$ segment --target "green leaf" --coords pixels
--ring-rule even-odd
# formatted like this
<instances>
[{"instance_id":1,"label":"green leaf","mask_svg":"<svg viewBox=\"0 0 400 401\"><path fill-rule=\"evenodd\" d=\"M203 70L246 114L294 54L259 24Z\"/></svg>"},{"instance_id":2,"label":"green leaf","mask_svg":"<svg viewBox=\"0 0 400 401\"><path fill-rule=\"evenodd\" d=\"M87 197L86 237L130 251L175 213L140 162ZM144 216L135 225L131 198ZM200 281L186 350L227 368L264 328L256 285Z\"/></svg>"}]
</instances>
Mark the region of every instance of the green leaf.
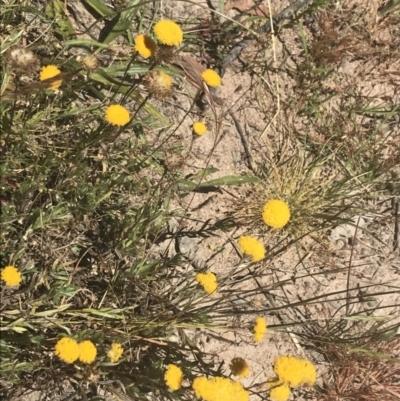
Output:
<instances>
[{"instance_id":1,"label":"green leaf","mask_svg":"<svg viewBox=\"0 0 400 401\"><path fill-rule=\"evenodd\" d=\"M54 30L61 35L65 40L69 38L75 34L73 27L68 17L64 11L64 4L59 0L51 0L47 5L45 10L46 15L54 21L55 25L59 28Z\"/></svg>"},{"instance_id":2,"label":"green leaf","mask_svg":"<svg viewBox=\"0 0 400 401\"><path fill-rule=\"evenodd\" d=\"M92 9L99 15L102 17L111 16L113 16L115 13L112 9L107 6L102 0L82 0L82 2ZM96 18L98 17L92 13L91 14Z\"/></svg>"},{"instance_id":3,"label":"green leaf","mask_svg":"<svg viewBox=\"0 0 400 401\"><path fill-rule=\"evenodd\" d=\"M260 181L260 179L256 177L252 176L227 176L219 178L213 180L202 182L198 184L188 180L183 179L179 180L179 185L185 189L189 190L193 190L203 188L212 187L216 187L224 185L239 185L247 183L256 183Z\"/></svg>"}]
</instances>

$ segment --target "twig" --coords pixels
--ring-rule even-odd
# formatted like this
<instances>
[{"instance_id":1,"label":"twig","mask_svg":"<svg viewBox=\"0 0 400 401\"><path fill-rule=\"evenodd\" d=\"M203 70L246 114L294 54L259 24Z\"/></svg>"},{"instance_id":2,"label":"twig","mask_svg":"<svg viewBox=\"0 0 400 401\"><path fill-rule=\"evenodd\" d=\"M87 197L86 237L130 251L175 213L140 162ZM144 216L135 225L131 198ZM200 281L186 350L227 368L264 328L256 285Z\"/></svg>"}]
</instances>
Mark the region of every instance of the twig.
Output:
<instances>
[{"instance_id":1,"label":"twig","mask_svg":"<svg viewBox=\"0 0 400 401\"><path fill-rule=\"evenodd\" d=\"M247 164L248 168L252 170L254 173L254 169L252 157L249 149L246 137L243 131L239 122L236 118L233 112L230 109L229 113L231 117L235 124L237 130L240 136L246 156Z\"/></svg>"}]
</instances>

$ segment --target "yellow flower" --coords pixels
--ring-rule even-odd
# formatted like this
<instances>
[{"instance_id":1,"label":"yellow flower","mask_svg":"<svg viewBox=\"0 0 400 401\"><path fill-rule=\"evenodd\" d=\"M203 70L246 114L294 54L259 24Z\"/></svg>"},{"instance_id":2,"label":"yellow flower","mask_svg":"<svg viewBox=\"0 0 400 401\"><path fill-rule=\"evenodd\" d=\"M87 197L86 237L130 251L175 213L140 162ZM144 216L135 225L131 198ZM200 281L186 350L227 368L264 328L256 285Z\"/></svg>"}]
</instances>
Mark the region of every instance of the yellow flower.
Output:
<instances>
[{"instance_id":1,"label":"yellow flower","mask_svg":"<svg viewBox=\"0 0 400 401\"><path fill-rule=\"evenodd\" d=\"M196 134L200 136L204 135L207 131L207 127L204 123L200 122L195 122L193 125L193 130L195 133Z\"/></svg>"},{"instance_id":2,"label":"yellow flower","mask_svg":"<svg viewBox=\"0 0 400 401\"><path fill-rule=\"evenodd\" d=\"M152 57L155 53L157 48L156 44L152 38L147 35L141 34L142 35L138 35L135 39L135 48L138 53L143 57L148 58Z\"/></svg>"},{"instance_id":3,"label":"yellow flower","mask_svg":"<svg viewBox=\"0 0 400 401\"><path fill-rule=\"evenodd\" d=\"M80 352L79 346L76 340L68 337L64 337L59 340L55 346L55 354L62 360L67 363L73 363L79 358Z\"/></svg>"},{"instance_id":4,"label":"yellow flower","mask_svg":"<svg viewBox=\"0 0 400 401\"><path fill-rule=\"evenodd\" d=\"M265 223L269 226L273 228L281 228L285 226L289 221L291 216L289 207L284 201L276 199L272 199L267 202L264 206L262 216Z\"/></svg>"},{"instance_id":5,"label":"yellow flower","mask_svg":"<svg viewBox=\"0 0 400 401\"><path fill-rule=\"evenodd\" d=\"M250 371L250 369L245 359L238 357L236 357L231 360L230 367L232 373L240 378L244 378L248 376Z\"/></svg>"},{"instance_id":6,"label":"yellow flower","mask_svg":"<svg viewBox=\"0 0 400 401\"><path fill-rule=\"evenodd\" d=\"M196 397L202 398L206 401L249 401L249 395L248 391L244 389L241 383L230 380L232 379L221 377L215 377L211 379L207 379L206 377L198 377L193 382L192 386L195 391Z\"/></svg>"},{"instance_id":7,"label":"yellow flower","mask_svg":"<svg viewBox=\"0 0 400 401\"><path fill-rule=\"evenodd\" d=\"M214 294L217 289L217 282L216 277L214 273L209 272L207 273L198 273L196 276L196 281L198 281L203 287L205 291L209 294Z\"/></svg>"},{"instance_id":8,"label":"yellow flower","mask_svg":"<svg viewBox=\"0 0 400 401\"><path fill-rule=\"evenodd\" d=\"M165 45L173 46L177 46L182 43L183 39L183 34L182 30L179 25L177 25L174 21L166 20L159 20L155 25L153 29L156 36L159 41Z\"/></svg>"},{"instance_id":9,"label":"yellow flower","mask_svg":"<svg viewBox=\"0 0 400 401\"><path fill-rule=\"evenodd\" d=\"M274 366L274 371L278 376L280 381L286 383L292 387L296 387L302 385L307 385L311 386L315 383L317 376L316 369L312 363L304 359L299 359L294 357L288 356L280 356L275 359Z\"/></svg>"},{"instance_id":10,"label":"yellow flower","mask_svg":"<svg viewBox=\"0 0 400 401\"><path fill-rule=\"evenodd\" d=\"M272 401L287 401L290 397L291 392L289 386L286 384L282 384L275 387L270 390L270 397Z\"/></svg>"},{"instance_id":11,"label":"yellow flower","mask_svg":"<svg viewBox=\"0 0 400 401\"><path fill-rule=\"evenodd\" d=\"M97 350L94 344L90 341L86 340L80 343L79 344L79 360L84 363L89 364L91 364L95 359L97 354Z\"/></svg>"},{"instance_id":12,"label":"yellow flower","mask_svg":"<svg viewBox=\"0 0 400 401\"><path fill-rule=\"evenodd\" d=\"M165 382L169 388L173 391L175 391L181 388L183 379L183 373L181 369L177 366L173 364L169 364L165 373L164 378Z\"/></svg>"},{"instance_id":13,"label":"yellow flower","mask_svg":"<svg viewBox=\"0 0 400 401\"><path fill-rule=\"evenodd\" d=\"M107 355L112 363L116 363L121 357L123 353L123 349L120 343L112 343L111 346L110 350L108 351Z\"/></svg>"},{"instance_id":14,"label":"yellow flower","mask_svg":"<svg viewBox=\"0 0 400 401\"><path fill-rule=\"evenodd\" d=\"M238 241L239 246L242 253L251 256L252 259L254 263L255 262L262 260L265 256L265 248L263 244L261 242L254 238L250 236L241 236Z\"/></svg>"},{"instance_id":15,"label":"yellow flower","mask_svg":"<svg viewBox=\"0 0 400 401\"><path fill-rule=\"evenodd\" d=\"M16 286L20 284L22 280L22 276L20 271L19 270L19 269L14 266L7 266L1 270L1 279L5 282L6 286Z\"/></svg>"},{"instance_id":16,"label":"yellow flower","mask_svg":"<svg viewBox=\"0 0 400 401\"><path fill-rule=\"evenodd\" d=\"M220 86L222 82L221 78L218 74L218 73L213 70L209 69L206 69L201 75L203 79L206 83L207 85L212 87L216 87Z\"/></svg>"},{"instance_id":17,"label":"yellow flower","mask_svg":"<svg viewBox=\"0 0 400 401\"><path fill-rule=\"evenodd\" d=\"M108 106L105 112L105 117L106 121L113 125L119 126L123 126L127 124L130 120L130 116L128 110L124 107L120 105L116 104L117 105L112 105Z\"/></svg>"},{"instance_id":18,"label":"yellow flower","mask_svg":"<svg viewBox=\"0 0 400 401\"><path fill-rule=\"evenodd\" d=\"M40 81L44 81L48 79L53 78L60 74L61 72L56 65L50 65L42 68L40 72ZM58 89L61 85L62 84L62 80L55 80L50 86L50 88L54 90Z\"/></svg>"},{"instance_id":19,"label":"yellow flower","mask_svg":"<svg viewBox=\"0 0 400 401\"><path fill-rule=\"evenodd\" d=\"M256 323L254 327L254 341L259 342L263 339L267 331L267 327L266 323L265 318L261 317L258 317L256 321Z\"/></svg>"},{"instance_id":20,"label":"yellow flower","mask_svg":"<svg viewBox=\"0 0 400 401\"><path fill-rule=\"evenodd\" d=\"M167 96L171 93L173 81L171 77L167 74L163 72L157 71L150 71L146 76L146 81L145 79L146 84L149 89L150 93L154 94L156 97L163 98Z\"/></svg>"}]
</instances>

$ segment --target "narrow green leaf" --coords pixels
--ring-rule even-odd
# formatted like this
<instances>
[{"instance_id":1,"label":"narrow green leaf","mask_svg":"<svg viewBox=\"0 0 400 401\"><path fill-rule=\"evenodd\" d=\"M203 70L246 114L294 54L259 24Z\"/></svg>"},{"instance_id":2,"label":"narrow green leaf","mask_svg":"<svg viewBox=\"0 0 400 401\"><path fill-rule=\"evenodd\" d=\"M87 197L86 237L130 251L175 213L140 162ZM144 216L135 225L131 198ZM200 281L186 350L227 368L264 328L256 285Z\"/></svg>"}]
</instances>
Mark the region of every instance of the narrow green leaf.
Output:
<instances>
[{"instance_id":1,"label":"narrow green leaf","mask_svg":"<svg viewBox=\"0 0 400 401\"><path fill-rule=\"evenodd\" d=\"M59 0L51 0L47 5L45 9L45 14L55 22L55 26L59 28L54 30L61 35L66 39L69 38L75 34L74 29L68 17L64 11L64 4Z\"/></svg>"},{"instance_id":2,"label":"narrow green leaf","mask_svg":"<svg viewBox=\"0 0 400 401\"><path fill-rule=\"evenodd\" d=\"M115 12L110 8L101 0L82 0L82 2L92 9L99 15L102 17L111 16L115 15ZM97 17L98 16L92 14L96 19Z\"/></svg>"}]
</instances>

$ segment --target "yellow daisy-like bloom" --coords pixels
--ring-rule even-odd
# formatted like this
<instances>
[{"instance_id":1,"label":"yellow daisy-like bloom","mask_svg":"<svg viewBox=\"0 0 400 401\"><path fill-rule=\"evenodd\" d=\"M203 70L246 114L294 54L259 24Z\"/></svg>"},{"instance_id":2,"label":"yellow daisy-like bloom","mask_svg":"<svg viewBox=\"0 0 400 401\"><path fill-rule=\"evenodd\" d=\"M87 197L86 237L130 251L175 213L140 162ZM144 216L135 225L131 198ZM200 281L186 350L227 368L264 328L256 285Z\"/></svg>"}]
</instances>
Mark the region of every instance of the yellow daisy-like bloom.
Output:
<instances>
[{"instance_id":1,"label":"yellow daisy-like bloom","mask_svg":"<svg viewBox=\"0 0 400 401\"><path fill-rule=\"evenodd\" d=\"M262 217L264 222L269 226L273 228L281 228L285 226L289 222L291 214L289 207L283 200L273 199L266 202L263 209Z\"/></svg>"},{"instance_id":2,"label":"yellow daisy-like bloom","mask_svg":"<svg viewBox=\"0 0 400 401\"><path fill-rule=\"evenodd\" d=\"M194 133L200 136L204 135L207 131L207 127L204 123L200 122L195 122L193 125L193 129Z\"/></svg>"},{"instance_id":3,"label":"yellow daisy-like bloom","mask_svg":"<svg viewBox=\"0 0 400 401\"><path fill-rule=\"evenodd\" d=\"M111 346L110 350L108 351L107 355L112 363L116 363L121 357L123 353L123 349L120 343L112 343Z\"/></svg>"},{"instance_id":4,"label":"yellow daisy-like bloom","mask_svg":"<svg viewBox=\"0 0 400 401\"><path fill-rule=\"evenodd\" d=\"M155 24L154 28L154 33L159 41L165 45L173 46L177 46L181 44L183 40L183 32L179 25L177 25L174 21L168 20L160 20Z\"/></svg>"},{"instance_id":5,"label":"yellow daisy-like bloom","mask_svg":"<svg viewBox=\"0 0 400 401\"><path fill-rule=\"evenodd\" d=\"M105 112L105 117L106 121L113 125L118 126L123 126L127 124L130 120L130 116L128 110L124 107L120 105L112 105L108 106Z\"/></svg>"},{"instance_id":6,"label":"yellow daisy-like bloom","mask_svg":"<svg viewBox=\"0 0 400 401\"><path fill-rule=\"evenodd\" d=\"M272 401L286 401L290 398L291 392L290 387L286 384L282 384L280 385L275 387L270 390L270 397Z\"/></svg>"},{"instance_id":7,"label":"yellow daisy-like bloom","mask_svg":"<svg viewBox=\"0 0 400 401\"><path fill-rule=\"evenodd\" d=\"M61 72L56 65L50 65L42 68L40 72L40 81L44 81L48 79L53 78L60 74ZM50 86L50 88L54 90L58 89L61 85L62 84L62 80L55 80Z\"/></svg>"},{"instance_id":8,"label":"yellow daisy-like bloom","mask_svg":"<svg viewBox=\"0 0 400 401\"><path fill-rule=\"evenodd\" d=\"M317 376L316 370L313 364L307 360L293 357L289 356L280 356L275 359L274 366L274 371L278 376L280 381L286 383L292 387L296 387L302 385L306 385L311 386L315 384Z\"/></svg>"},{"instance_id":9,"label":"yellow daisy-like bloom","mask_svg":"<svg viewBox=\"0 0 400 401\"><path fill-rule=\"evenodd\" d=\"M216 292L217 288L217 281L216 277L214 273L209 272L207 273L198 273L196 276L196 281L200 283L208 294L212 294Z\"/></svg>"},{"instance_id":10,"label":"yellow daisy-like bloom","mask_svg":"<svg viewBox=\"0 0 400 401\"><path fill-rule=\"evenodd\" d=\"M249 395L248 391L244 389L241 383L230 380L232 379L221 377L215 377L211 379L207 379L206 377L198 377L193 382L192 386L197 398L202 398L206 401L249 401Z\"/></svg>"},{"instance_id":11,"label":"yellow daisy-like bloom","mask_svg":"<svg viewBox=\"0 0 400 401\"><path fill-rule=\"evenodd\" d=\"M152 57L155 53L157 49L157 46L153 39L147 35L141 34L142 35L138 35L135 39L135 50L143 57L147 59L148 58Z\"/></svg>"},{"instance_id":12,"label":"yellow daisy-like bloom","mask_svg":"<svg viewBox=\"0 0 400 401\"><path fill-rule=\"evenodd\" d=\"M14 266L7 266L1 270L1 279L5 282L6 286L12 287L13 286L17 286L21 283L22 279L22 275L18 268Z\"/></svg>"},{"instance_id":13,"label":"yellow daisy-like bloom","mask_svg":"<svg viewBox=\"0 0 400 401\"><path fill-rule=\"evenodd\" d=\"M251 257L254 263L255 262L262 260L265 256L265 248L264 246L261 242L254 238L250 236L241 236L238 241L239 246L242 253L251 256Z\"/></svg>"},{"instance_id":14,"label":"yellow daisy-like bloom","mask_svg":"<svg viewBox=\"0 0 400 401\"><path fill-rule=\"evenodd\" d=\"M94 344L89 340L86 340L80 343L79 344L79 360L84 363L89 364L91 364L95 359L97 354L97 350Z\"/></svg>"},{"instance_id":15,"label":"yellow daisy-like bloom","mask_svg":"<svg viewBox=\"0 0 400 401\"><path fill-rule=\"evenodd\" d=\"M259 317L256 319L256 323L254 327L254 341L259 342L263 339L267 331L267 327L266 323L265 318L261 317Z\"/></svg>"},{"instance_id":16,"label":"yellow daisy-like bloom","mask_svg":"<svg viewBox=\"0 0 400 401\"><path fill-rule=\"evenodd\" d=\"M207 85L212 87L216 87L220 86L222 82L221 78L218 73L213 70L209 69L206 69L201 75L203 79L206 83Z\"/></svg>"},{"instance_id":17,"label":"yellow daisy-like bloom","mask_svg":"<svg viewBox=\"0 0 400 401\"><path fill-rule=\"evenodd\" d=\"M248 376L250 371L250 369L245 359L238 357L236 357L231 360L230 366L229 364L232 373L240 378L244 378Z\"/></svg>"},{"instance_id":18,"label":"yellow daisy-like bloom","mask_svg":"<svg viewBox=\"0 0 400 401\"><path fill-rule=\"evenodd\" d=\"M177 366L173 364L169 364L166 371L164 376L164 380L167 386L173 391L175 391L181 388L183 380L183 373L181 369Z\"/></svg>"},{"instance_id":19,"label":"yellow daisy-like bloom","mask_svg":"<svg viewBox=\"0 0 400 401\"><path fill-rule=\"evenodd\" d=\"M76 340L68 337L64 337L59 340L55 346L55 354L62 360L67 363L71 364L75 362L79 357L80 353L80 349L78 344Z\"/></svg>"}]
</instances>

